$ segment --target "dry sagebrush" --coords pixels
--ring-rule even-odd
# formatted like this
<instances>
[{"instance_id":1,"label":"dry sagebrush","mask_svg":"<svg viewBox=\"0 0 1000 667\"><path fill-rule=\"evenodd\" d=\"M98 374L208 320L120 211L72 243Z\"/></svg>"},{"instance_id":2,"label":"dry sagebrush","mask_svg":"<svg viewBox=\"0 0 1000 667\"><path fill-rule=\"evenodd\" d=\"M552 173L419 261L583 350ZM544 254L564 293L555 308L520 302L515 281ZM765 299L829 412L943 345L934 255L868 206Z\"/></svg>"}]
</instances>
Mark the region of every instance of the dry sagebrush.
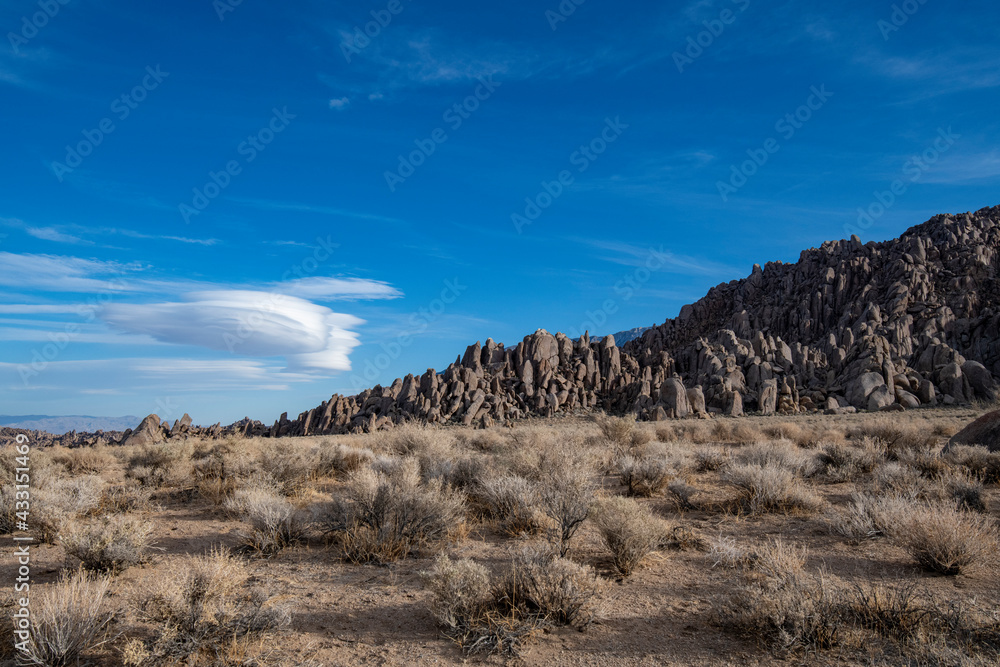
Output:
<instances>
[{"instance_id":1,"label":"dry sagebrush","mask_svg":"<svg viewBox=\"0 0 1000 667\"><path fill-rule=\"evenodd\" d=\"M429 544L439 542L464 523L466 509L464 498L438 480L421 481L418 463L412 459L406 459L385 472L362 468L353 475L343 497L336 498L327 508L322 520L328 533L339 541L345 558L353 562L389 562L400 559Z\"/></svg>"},{"instance_id":2,"label":"dry sagebrush","mask_svg":"<svg viewBox=\"0 0 1000 667\"><path fill-rule=\"evenodd\" d=\"M185 664L219 664L210 660L227 644L286 626L290 621L290 611L284 603L261 589L248 586L248 574L244 565L223 550L215 550L204 556L182 556L174 570L176 577L154 579L136 594L137 611L146 621L159 625L157 637L148 641L133 640L127 647L126 665L137 667L152 663ZM208 657L210 661L202 663L197 659Z\"/></svg>"},{"instance_id":3,"label":"dry sagebrush","mask_svg":"<svg viewBox=\"0 0 1000 667\"><path fill-rule=\"evenodd\" d=\"M20 663L50 667L60 667L79 664L80 660L88 652L105 644L110 638L110 628L118 613L110 604L107 597L111 581L107 576L93 576L81 570L62 577L59 582L32 597L32 619L27 653L19 653Z\"/></svg>"},{"instance_id":4,"label":"dry sagebrush","mask_svg":"<svg viewBox=\"0 0 1000 667\"><path fill-rule=\"evenodd\" d=\"M629 577L646 556L657 548L666 535L666 526L644 506L629 498L615 497L599 501L595 506L593 520L605 546L611 556L613 567L623 577Z\"/></svg>"},{"instance_id":5,"label":"dry sagebrush","mask_svg":"<svg viewBox=\"0 0 1000 667\"><path fill-rule=\"evenodd\" d=\"M71 524L60 535L60 541L67 554L78 558L85 569L104 572L116 572L147 561L153 544L153 524L140 518L123 515L107 516L96 522Z\"/></svg>"}]
</instances>

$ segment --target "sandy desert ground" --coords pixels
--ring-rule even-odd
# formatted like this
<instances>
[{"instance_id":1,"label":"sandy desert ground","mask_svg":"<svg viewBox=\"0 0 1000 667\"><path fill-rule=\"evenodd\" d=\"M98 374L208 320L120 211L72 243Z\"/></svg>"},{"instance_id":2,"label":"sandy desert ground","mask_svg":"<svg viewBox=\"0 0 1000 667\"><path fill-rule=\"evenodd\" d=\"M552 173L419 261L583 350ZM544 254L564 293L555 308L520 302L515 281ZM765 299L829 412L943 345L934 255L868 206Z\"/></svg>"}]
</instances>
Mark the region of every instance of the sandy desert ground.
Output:
<instances>
[{"instance_id":1,"label":"sandy desert ground","mask_svg":"<svg viewBox=\"0 0 1000 667\"><path fill-rule=\"evenodd\" d=\"M574 665L993 665L1000 655L1000 586L996 543L1000 501L1000 456L975 447L939 454L949 437L990 405L884 414L776 416L646 423L592 416L522 422L512 429L402 428L370 435L175 442L138 449L32 450L32 534L47 541L32 547L31 610L37 622L73 629L83 637L78 655L96 665L455 665L459 664ZM50 637L35 648L55 665L62 655L75 665L75 648ZM16 579L15 550L5 538L0 578ZM4 488L3 532L15 528L10 488ZM15 452L3 451L4 474L13 473ZM5 623L5 659L12 659Z\"/></svg>"}]
</instances>

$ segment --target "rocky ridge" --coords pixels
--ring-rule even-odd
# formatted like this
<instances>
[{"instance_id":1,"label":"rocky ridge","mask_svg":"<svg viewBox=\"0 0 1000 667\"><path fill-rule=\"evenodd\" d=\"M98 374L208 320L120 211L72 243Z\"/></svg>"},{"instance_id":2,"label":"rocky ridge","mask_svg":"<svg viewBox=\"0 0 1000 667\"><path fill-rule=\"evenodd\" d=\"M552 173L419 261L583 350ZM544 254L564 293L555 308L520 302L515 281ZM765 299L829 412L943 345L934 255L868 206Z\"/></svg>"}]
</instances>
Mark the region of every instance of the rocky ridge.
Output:
<instances>
[{"instance_id":1,"label":"rocky ridge","mask_svg":"<svg viewBox=\"0 0 1000 667\"><path fill-rule=\"evenodd\" d=\"M523 418L597 409L652 420L696 416L789 413L817 411L898 410L995 398L1000 374L1000 206L958 215L939 215L890 241L861 243L857 236L803 251L797 263L772 262L754 266L749 277L713 287L699 302L685 306L677 316L619 347L611 335L592 342L587 335L575 340L539 329L511 348L490 340L472 345L443 371L428 370L351 396L338 395L291 420L285 413L271 427L246 419L229 426L193 427L182 419L169 428L151 414L135 432L121 433L118 442L128 443L174 437L239 435L275 437L374 431L409 422L487 427Z\"/></svg>"},{"instance_id":2,"label":"rocky ridge","mask_svg":"<svg viewBox=\"0 0 1000 667\"><path fill-rule=\"evenodd\" d=\"M618 348L611 335L593 343L586 335L577 340L539 330L511 348L489 341L472 345L441 373L432 369L350 396L338 395L291 420L283 416L261 435L278 436L373 431L404 422L457 423L487 427L529 416L549 416L578 409L636 413L642 419L678 418L693 414L793 413L813 411L898 410L938 404L955 404L996 397L1000 365L1000 206L958 215L939 215L890 241L862 243L856 236L803 251L797 263L772 262L754 266L750 277L717 286L674 318Z\"/></svg>"}]
</instances>

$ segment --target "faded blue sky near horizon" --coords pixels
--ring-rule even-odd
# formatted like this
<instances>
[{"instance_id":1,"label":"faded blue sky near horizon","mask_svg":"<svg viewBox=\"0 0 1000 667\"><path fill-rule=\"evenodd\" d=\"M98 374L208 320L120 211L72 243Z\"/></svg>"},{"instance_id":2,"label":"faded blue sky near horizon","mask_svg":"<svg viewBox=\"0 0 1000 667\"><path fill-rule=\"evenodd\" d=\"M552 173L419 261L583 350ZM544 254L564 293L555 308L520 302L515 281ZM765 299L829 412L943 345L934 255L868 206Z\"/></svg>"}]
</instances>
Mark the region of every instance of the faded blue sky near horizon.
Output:
<instances>
[{"instance_id":1,"label":"faded blue sky near horizon","mask_svg":"<svg viewBox=\"0 0 1000 667\"><path fill-rule=\"evenodd\" d=\"M535 329L600 334L660 323L719 283L747 276L754 263L797 260L800 250L856 233L866 241L888 239L940 212L962 212L998 204L1000 63L996 3L710 0L683 3L519 2L487 5L444 1L379 0L362 2L186 0L162 7L111 0L13 0L0 9L0 110L5 136L0 184L0 414L190 415L200 424L297 414L330 397L446 365L478 339L514 344Z\"/></svg>"}]
</instances>

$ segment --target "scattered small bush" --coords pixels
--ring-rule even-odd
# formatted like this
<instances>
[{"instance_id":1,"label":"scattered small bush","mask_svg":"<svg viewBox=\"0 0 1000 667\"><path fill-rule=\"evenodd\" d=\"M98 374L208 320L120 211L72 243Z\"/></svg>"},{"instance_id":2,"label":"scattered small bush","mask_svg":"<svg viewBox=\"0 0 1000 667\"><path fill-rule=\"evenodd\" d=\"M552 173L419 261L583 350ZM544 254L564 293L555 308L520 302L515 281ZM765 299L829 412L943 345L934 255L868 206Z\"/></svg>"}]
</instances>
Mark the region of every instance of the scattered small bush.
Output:
<instances>
[{"instance_id":1,"label":"scattered small bush","mask_svg":"<svg viewBox=\"0 0 1000 667\"><path fill-rule=\"evenodd\" d=\"M102 518L99 522L71 524L60 536L60 541L68 554L79 559L85 569L104 572L116 572L147 561L152 543L153 523L125 515L112 515Z\"/></svg>"},{"instance_id":2,"label":"scattered small bush","mask_svg":"<svg viewBox=\"0 0 1000 667\"><path fill-rule=\"evenodd\" d=\"M944 455L945 460L953 465L964 469L971 475L984 484L1000 484L1000 452L991 452L985 447L960 445L952 448Z\"/></svg>"},{"instance_id":3,"label":"scattered small bush","mask_svg":"<svg viewBox=\"0 0 1000 667\"><path fill-rule=\"evenodd\" d=\"M632 445L632 436L636 426L634 413L622 417L618 417L601 414L595 417L595 421L604 437L618 448L623 450Z\"/></svg>"},{"instance_id":4,"label":"scattered small bush","mask_svg":"<svg viewBox=\"0 0 1000 667\"><path fill-rule=\"evenodd\" d=\"M856 445L849 445L842 443L835 443L824 446L817 456L819 466L817 472L831 481L838 482L856 481L863 476L871 474L885 459L885 449L869 438L864 438Z\"/></svg>"},{"instance_id":5,"label":"scattered small bush","mask_svg":"<svg viewBox=\"0 0 1000 667\"><path fill-rule=\"evenodd\" d=\"M715 448L703 448L696 450L694 455L695 463L695 470L698 472L708 472L717 471L728 465L731 459L727 451Z\"/></svg>"},{"instance_id":6,"label":"scattered small bush","mask_svg":"<svg viewBox=\"0 0 1000 667\"><path fill-rule=\"evenodd\" d=\"M852 495L852 501L844 511L833 514L828 521L833 531L845 537L849 542L857 544L865 540L872 539L887 535L892 527L913 506L910 499L897 495L875 495L861 493Z\"/></svg>"},{"instance_id":7,"label":"scattered small bush","mask_svg":"<svg viewBox=\"0 0 1000 667\"><path fill-rule=\"evenodd\" d=\"M998 547L996 529L989 518L961 511L950 505L913 502L907 512L901 514L889 529L891 538L910 553L911 557L924 569L940 574L956 575L971 566L994 562Z\"/></svg>"},{"instance_id":8,"label":"scattered small bush","mask_svg":"<svg viewBox=\"0 0 1000 667\"><path fill-rule=\"evenodd\" d=\"M611 554L613 567L623 577L628 577L648 554L655 550L667 534L662 521L652 515L648 509L631 499L619 497L615 497L599 501L595 507L593 519L605 546Z\"/></svg>"},{"instance_id":9,"label":"scattered small bush","mask_svg":"<svg viewBox=\"0 0 1000 667\"><path fill-rule=\"evenodd\" d=\"M812 493L805 489L789 470L774 464L759 465L751 464L731 465L722 475L723 480L738 488L740 492L740 502L743 509L751 514L774 512L785 512L797 510L807 511L818 509L820 502Z\"/></svg>"},{"instance_id":10,"label":"scattered small bush","mask_svg":"<svg viewBox=\"0 0 1000 667\"><path fill-rule=\"evenodd\" d=\"M106 576L95 576L80 570L62 577L59 582L32 597L32 619L27 653L19 653L19 664L31 664L58 667L77 665L86 652L101 646L109 640L110 627L118 613L108 604L107 596L111 580Z\"/></svg>"},{"instance_id":11,"label":"scattered small bush","mask_svg":"<svg viewBox=\"0 0 1000 667\"><path fill-rule=\"evenodd\" d=\"M132 641L123 663L131 667L164 661L170 664L202 664L193 657L211 658L223 644L255 636L290 624L290 610L262 589L246 587L248 577L245 567L225 551L215 550L205 556L181 556L175 570L177 577L155 579L141 596L138 607L140 615L148 621L160 624L161 630L157 637L147 642ZM261 664L255 661L240 664Z\"/></svg>"},{"instance_id":12,"label":"scattered small bush","mask_svg":"<svg viewBox=\"0 0 1000 667\"><path fill-rule=\"evenodd\" d=\"M253 487L235 491L230 499L225 502L226 509L249 525L249 530L240 535L244 549L260 555L271 556L299 542L304 538L307 528L307 522L303 512L297 508L287 499L269 489Z\"/></svg>"},{"instance_id":13,"label":"scattered small bush","mask_svg":"<svg viewBox=\"0 0 1000 667\"><path fill-rule=\"evenodd\" d=\"M488 479L479 486L478 495L485 503L490 516L498 521L501 528L508 535L515 536L523 534L534 535L542 528L537 515L535 490L533 484L526 479L516 475L504 475Z\"/></svg>"},{"instance_id":14,"label":"scattered small bush","mask_svg":"<svg viewBox=\"0 0 1000 667\"><path fill-rule=\"evenodd\" d=\"M73 475L92 473L100 473L106 471L115 461L114 457L109 453L105 447L91 447L87 446L70 449L56 448L50 454L53 461L63 466L68 474Z\"/></svg>"},{"instance_id":15,"label":"scattered small bush","mask_svg":"<svg viewBox=\"0 0 1000 667\"><path fill-rule=\"evenodd\" d=\"M102 492L99 503L99 509L106 513L127 513L135 511L145 511L151 509L151 490L145 487L128 484L107 486Z\"/></svg>"},{"instance_id":16,"label":"scattered small bush","mask_svg":"<svg viewBox=\"0 0 1000 667\"><path fill-rule=\"evenodd\" d=\"M616 461L616 468L621 481L626 487L629 495L641 497L650 497L661 491L667 484L674 472L663 457L623 455Z\"/></svg>"},{"instance_id":17,"label":"scattered small bush","mask_svg":"<svg viewBox=\"0 0 1000 667\"><path fill-rule=\"evenodd\" d=\"M562 465L547 470L542 479L536 487L540 508L556 524L552 541L556 544L560 556L565 556L570 546L570 540L589 515L594 489L589 476L590 472L586 467L567 461Z\"/></svg>"},{"instance_id":18,"label":"scattered small bush","mask_svg":"<svg viewBox=\"0 0 1000 667\"><path fill-rule=\"evenodd\" d=\"M604 587L594 570L559 556L555 551L544 547L526 547L516 554L509 569L502 578L496 595L502 606L549 621L582 629L591 624L596 612L596 603Z\"/></svg>"},{"instance_id":19,"label":"scattered small bush","mask_svg":"<svg viewBox=\"0 0 1000 667\"><path fill-rule=\"evenodd\" d=\"M179 464L190 452L191 448L169 442L142 446L129 453L126 462L126 477L135 480L142 485L154 488L160 488L177 482Z\"/></svg>"},{"instance_id":20,"label":"scattered small bush","mask_svg":"<svg viewBox=\"0 0 1000 667\"><path fill-rule=\"evenodd\" d=\"M901 642L907 642L923 631L928 612L913 584L892 586L879 582L862 582L855 585L849 594L845 605L847 615L856 623L862 627L876 632L880 635Z\"/></svg>"},{"instance_id":21,"label":"scattered small bush","mask_svg":"<svg viewBox=\"0 0 1000 667\"><path fill-rule=\"evenodd\" d=\"M353 472L371 463L375 457L371 450L353 447L340 443L321 446L318 455L318 462L316 468L316 473L321 476L345 475Z\"/></svg>"},{"instance_id":22,"label":"scattered small bush","mask_svg":"<svg viewBox=\"0 0 1000 667\"><path fill-rule=\"evenodd\" d=\"M353 562L389 562L403 558L419 548L441 540L464 523L465 503L461 495L442 484L439 479L421 483L417 464L411 459L389 474L363 468L353 475L345 497L331 504L323 520L329 533L339 539L345 558Z\"/></svg>"}]
</instances>

